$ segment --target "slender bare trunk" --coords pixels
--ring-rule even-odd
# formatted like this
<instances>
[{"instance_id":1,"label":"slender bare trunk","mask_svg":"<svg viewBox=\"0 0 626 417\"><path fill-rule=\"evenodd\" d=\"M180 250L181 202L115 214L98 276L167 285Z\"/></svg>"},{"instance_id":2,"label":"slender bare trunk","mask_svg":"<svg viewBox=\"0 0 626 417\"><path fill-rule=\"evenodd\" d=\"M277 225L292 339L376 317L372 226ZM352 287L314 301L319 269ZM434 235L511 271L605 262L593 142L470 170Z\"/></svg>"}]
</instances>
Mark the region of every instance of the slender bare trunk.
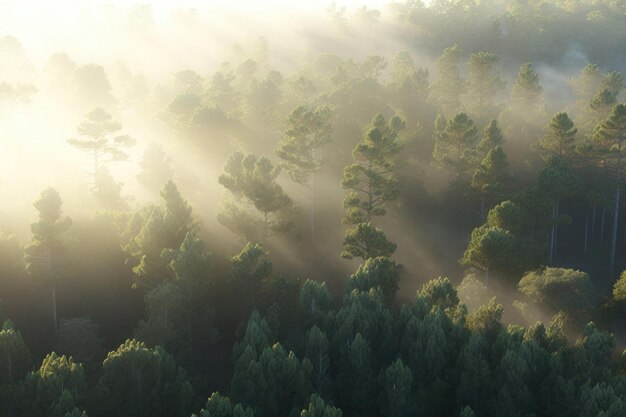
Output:
<instances>
[{"instance_id":1,"label":"slender bare trunk","mask_svg":"<svg viewBox=\"0 0 626 417\"><path fill-rule=\"evenodd\" d=\"M314 171L312 175L311 194L311 211L310 216L311 238L311 245L314 250L315 246L315 235L316 203L316 172Z\"/></svg>"},{"instance_id":2,"label":"slender bare trunk","mask_svg":"<svg viewBox=\"0 0 626 417\"><path fill-rule=\"evenodd\" d=\"M587 253L588 245L589 224L589 209L587 209L587 213L585 219L585 223L584 242L584 251L585 255Z\"/></svg>"},{"instance_id":3,"label":"slender bare trunk","mask_svg":"<svg viewBox=\"0 0 626 417\"><path fill-rule=\"evenodd\" d=\"M555 240L555 230L556 206L556 202L553 206L552 220L552 224L550 234L549 260L550 265L554 264L553 263L554 254Z\"/></svg>"},{"instance_id":4,"label":"slender bare trunk","mask_svg":"<svg viewBox=\"0 0 626 417\"><path fill-rule=\"evenodd\" d=\"M600 240L603 241L605 220L606 209L604 208L602 208L601 220L600 229Z\"/></svg>"},{"instance_id":5,"label":"slender bare trunk","mask_svg":"<svg viewBox=\"0 0 626 417\"><path fill-rule=\"evenodd\" d=\"M612 277L614 271L615 261L616 245L618 228L619 212L620 195L621 167L621 142L618 147L617 160L616 180L615 201L615 207L614 212L611 242L611 249L609 271L610 276Z\"/></svg>"},{"instance_id":6,"label":"slender bare trunk","mask_svg":"<svg viewBox=\"0 0 626 417\"><path fill-rule=\"evenodd\" d=\"M592 213L591 233L592 240L595 236L595 231L596 215L596 211L597 205L598 204L594 203Z\"/></svg>"},{"instance_id":7,"label":"slender bare trunk","mask_svg":"<svg viewBox=\"0 0 626 417\"><path fill-rule=\"evenodd\" d=\"M556 257L558 254L558 229L559 225L560 205L560 200L557 200L556 203L555 223L554 230L554 256Z\"/></svg>"},{"instance_id":8,"label":"slender bare trunk","mask_svg":"<svg viewBox=\"0 0 626 417\"><path fill-rule=\"evenodd\" d=\"M52 305L53 313L53 325L55 340L57 340L58 333L58 329L57 322L58 324L57 317L57 312L56 293L56 289L54 286L52 289Z\"/></svg>"}]
</instances>

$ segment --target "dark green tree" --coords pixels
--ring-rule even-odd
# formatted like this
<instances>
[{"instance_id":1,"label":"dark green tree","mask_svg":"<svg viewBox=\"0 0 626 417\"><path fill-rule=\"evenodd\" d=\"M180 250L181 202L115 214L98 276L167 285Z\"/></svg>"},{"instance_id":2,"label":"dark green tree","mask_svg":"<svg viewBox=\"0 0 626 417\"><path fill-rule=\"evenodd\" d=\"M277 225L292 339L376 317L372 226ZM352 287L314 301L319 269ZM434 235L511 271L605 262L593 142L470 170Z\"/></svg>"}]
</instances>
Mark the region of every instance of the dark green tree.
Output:
<instances>
[{"instance_id":1,"label":"dark green tree","mask_svg":"<svg viewBox=\"0 0 626 417\"><path fill-rule=\"evenodd\" d=\"M386 213L385 206L399 198L399 187L398 180L394 174L398 164L398 156L402 149L402 144L398 135L405 126L404 122L398 117L393 117L387 121L382 115L378 114L373 119L361 142L357 144L352 154L357 162L345 168L341 184L343 188L350 191L342 204L348 211L343 221L350 224L355 224L372 221L374 216L381 216Z\"/></svg>"},{"instance_id":2,"label":"dark green tree","mask_svg":"<svg viewBox=\"0 0 626 417\"><path fill-rule=\"evenodd\" d=\"M465 113L458 113L451 119L447 120L444 127L435 138L435 144L433 154L433 158L442 166L452 172L455 182L464 181L468 181L472 171L477 162L477 151L478 139L477 130L471 118Z\"/></svg>"},{"instance_id":3,"label":"dark green tree","mask_svg":"<svg viewBox=\"0 0 626 417\"><path fill-rule=\"evenodd\" d=\"M342 412L339 408L333 407L325 402L319 395L313 394L309 401L308 408L303 409L300 414L300 417L342 417Z\"/></svg>"},{"instance_id":4,"label":"dark green tree","mask_svg":"<svg viewBox=\"0 0 626 417\"><path fill-rule=\"evenodd\" d=\"M482 51L470 54L468 65L468 84L467 97L469 110L479 119L492 114L495 112L494 95L504 88L505 83L501 78L498 66L500 59L496 53Z\"/></svg>"},{"instance_id":5,"label":"dark green tree","mask_svg":"<svg viewBox=\"0 0 626 417\"><path fill-rule=\"evenodd\" d=\"M69 229L72 223L71 219L63 214L61 209L62 201L57 191L52 188L47 188L41 194L39 198L34 204L39 214L39 218L36 222L31 224L32 238L32 243L24 249L24 256L27 274L36 279L51 290L52 300L52 314L54 334L56 339L58 327L56 291L60 283L67 276L68 263L66 247L60 236Z\"/></svg>"},{"instance_id":6,"label":"dark green tree","mask_svg":"<svg viewBox=\"0 0 626 417\"><path fill-rule=\"evenodd\" d=\"M412 389L412 373L410 369L404 365L401 359L397 359L388 367L380 371L379 378L379 385L383 388L379 398L380 410L383 416L390 416L406 417L415 415L415 407Z\"/></svg>"},{"instance_id":7,"label":"dark green tree","mask_svg":"<svg viewBox=\"0 0 626 417\"><path fill-rule=\"evenodd\" d=\"M473 174L471 185L479 193L481 201L481 219L484 220L487 212L493 203L498 203L503 200L510 188L510 184L512 180L509 170L507 157L503 150L500 146L494 146L487 154Z\"/></svg>"},{"instance_id":8,"label":"dark green tree","mask_svg":"<svg viewBox=\"0 0 626 417\"><path fill-rule=\"evenodd\" d=\"M460 99L466 91L466 83L461 77L460 69L461 55L460 46L456 45L446 48L438 59L436 64L437 68L437 77L433 83L431 94L431 98L439 107L444 115L451 116L457 112L461 103Z\"/></svg>"},{"instance_id":9,"label":"dark green tree","mask_svg":"<svg viewBox=\"0 0 626 417\"><path fill-rule=\"evenodd\" d=\"M548 126L546 133L542 139L536 144L535 149L539 151L544 159L556 156L564 160L570 160L574 157L574 153L576 145L576 135L578 131L574 126L574 122L568 117L567 113L559 113L553 117Z\"/></svg>"},{"instance_id":10,"label":"dark green tree","mask_svg":"<svg viewBox=\"0 0 626 417\"><path fill-rule=\"evenodd\" d=\"M268 256L268 252L261 244L256 244L248 243L239 254L231 258L232 269L230 278L232 283L241 294L250 306L255 306L262 289L272 273L272 263Z\"/></svg>"},{"instance_id":11,"label":"dark green tree","mask_svg":"<svg viewBox=\"0 0 626 417\"><path fill-rule=\"evenodd\" d=\"M285 168L292 180L311 189L311 241L314 245L316 191L317 187L316 182L317 174L322 167L323 161L319 154L320 149L331 141L332 127L331 128L332 110L327 106L322 106L314 109L306 106L299 106L287 117L287 130L276 151L277 156L282 159L281 165Z\"/></svg>"},{"instance_id":12,"label":"dark green tree","mask_svg":"<svg viewBox=\"0 0 626 417\"><path fill-rule=\"evenodd\" d=\"M193 414L192 417L254 417L254 413L252 408L243 406L238 403L233 404L229 398L230 397L223 396L218 392L214 392L208 399L206 404L202 410L197 414Z\"/></svg>"},{"instance_id":13,"label":"dark green tree","mask_svg":"<svg viewBox=\"0 0 626 417\"><path fill-rule=\"evenodd\" d=\"M261 233L262 241L266 241L272 232L284 232L290 230L294 225L287 214L293 206L292 201L276 180L281 170L280 166L275 166L269 159L251 154L245 155L239 152L235 152L229 158L224 168L225 173L219 176L218 181L236 197L244 202L253 206L262 216L262 229Z\"/></svg>"},{"instance_id":14,"label":"dark green tree","mask_svg":"<svg viewBox=\"0 0 626 417\"><path fill-rule=\"evenodd\" d=\"M626 149L623 149L624 141L626 141L626 104L617 104L612 110L610 114L604 122L599 126L594 135L593 139L598 149L602 156L603 163L614 173L614 190L615 199L611 240L610 258L609 265L609 273L613 276L614 269L617 238L617 229L619 217L621 183L623 159L623 154Z\"/></svg>"},{"instance_id":15,"label":"dark green tree","mask_svg":"<svg viewBox=\"0 0 626 417\"><path fill-rule=\"evenodd\" d=\"M501 130L496 119L489 122L485 127L483 132L483 136L479 143L478 148L485 156L493 147L497 146L502 146L504 143L504 138Z\"/></svg>"},{"instance_id":16,"label":"dark green tree","mask_svg":"<svg viewBox=\"0 0 626 417\"><path fill-rule=\"evenodd\" d=\"M376 257L383 256L391 256L395 251L397 247L394 243L388 241L384 233L381 229L375 227L370 223L360 223L347 231L344 241L341 256L348 259L359 257L365 260Z\"/></svg>"},{"instance_id":17,"label":"dark green tree","mask_svg":"<svg viewBox=\"0 0 626 417\"><path fill-rule=\"evenodd\" d=\"M367 292L371 289L380 289L387 304L391 305L394 301L395 295L399 287L400 273L401 266L386 256L379 256L366 259L364 264L360 265L358 269L349 279L347 289L349 293L354 289Z\"/></svg>"},{"instance_id":18,"label":"dark green tree","mask_svg":"<svg viewBox=\"0 0 626 417\"><path fill-rule=\"evenodd\" d=\"M133 339L125 342L116 350L109 353L103 363L99 387L103 400L100 411L106 415L123 417L188 417L191 413L190 409L193 391L183 369L177 366L172 356L166 353L161 347L149 348L143 343Z\"/></svg>"}]
</instances>

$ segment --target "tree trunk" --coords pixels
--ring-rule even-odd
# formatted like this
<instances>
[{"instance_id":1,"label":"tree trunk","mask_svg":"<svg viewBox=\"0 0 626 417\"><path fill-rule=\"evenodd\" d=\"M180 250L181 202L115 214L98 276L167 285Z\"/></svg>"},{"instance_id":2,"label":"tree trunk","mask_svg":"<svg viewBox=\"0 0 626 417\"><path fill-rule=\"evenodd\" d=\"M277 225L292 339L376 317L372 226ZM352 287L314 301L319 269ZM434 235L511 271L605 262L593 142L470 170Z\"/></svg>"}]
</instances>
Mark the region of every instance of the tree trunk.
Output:
<instances>
[{"instance_id":1,"label":"tree trunk","mask_svg":"<svg viewBox=\"0 0 626 417\"><path fill-rule=\"evenodd\" d=\"M584 251L585 255L587 253L588 245L589 222L589 209L587 209L587 211L585 219L585 223L584 242Z\"/></svg>"},{"instance_id":2,"label":"tree trunk","mask_svg":"<svg viewBox=\"0 0 626 417\"><path fill-rule=\"evenodd\" d=\"M316 172L313 172L312 176L311 195L311 211L310 216L311 238L311 245L314 250L315 246L315 229L316 207Z\"/></svg>"},{"instance_id":3,"label":"tree trunk","mask_svg":"<svg viewBox=\"0 0 626 417\"><path fill-rule=\"evenodd\" d=\"M556 202L553 207L552 220L552 224L550 234L549 258L549 262L551 266L553 263L554 252L555 240L555 228L556 206Z\"/></svg>"},{"instance_id":4,"label":"tree trunk","mask_svg":"<svg viewBox=\"0 0 626 417\"><path fill-rule=\"evenodd\" d=\"M604 208L602 208L600 231L600 240L603 241L604 231L605 219L606 209Z\"/></svg>"},{"instance_id":5,"label":"tree trunk","mask_svg":"<svg viewBox=\"0 0 626 417\"><path fill-rule=\"evenodd\" d=\"M56 290L55 286L52 289L52 301L53 325L55 341L56 341L58 336L57 315L56 291Z\"/></svg>"},{"instance_id":6,"label":"tree trunk","mask_svg":"<svg viewBox=\"0 0 626 417\"><path fill-rule=\"evenodd\" d=\"M591 233L592 241L595 236L595 231L596 213L596 208L597 204L595 203L594 202L592 213Z\"/></svg>"},{"instance_id":7,"label":"tree trunk","mask_svg":"<svg viewBox=\"0 0 626 417\"><path fill-rule=\"evenodd\" d=\"M560 204L560 200L557 200L556 203L555 223L554 230L554 255L555 258L558 254L558 230L559 226Z\"/></svg>"},{"instance_id":8,"label":"tree trunk","mask_svg":"<svg viewBox=\"0 0 626 417\"><path fill-rule=\"evenodd\" d=\"M615 201L615 205L612 231L611 244L611 249L609 270L609 274L612 279L615 263L616 242L618 229L619 211L620 196L621 166L621 143L618 147L617 160L616 180Z\"/></svg>"}]
</instances>

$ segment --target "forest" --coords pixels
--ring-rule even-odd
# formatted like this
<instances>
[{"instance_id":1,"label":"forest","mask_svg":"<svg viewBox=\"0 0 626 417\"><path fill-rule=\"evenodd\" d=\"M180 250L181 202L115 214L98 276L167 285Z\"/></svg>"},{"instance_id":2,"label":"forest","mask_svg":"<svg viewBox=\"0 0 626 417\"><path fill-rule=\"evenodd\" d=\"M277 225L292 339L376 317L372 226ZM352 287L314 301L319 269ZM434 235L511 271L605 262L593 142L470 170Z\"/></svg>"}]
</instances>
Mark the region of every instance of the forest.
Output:
<instances>
[{"instance_id":1,"label":"forest","mask_svg":"<svg viewBox=\"0 0 626 417\"><path fill-rule=\"evenodd\" d=\"M615 0L400 0L344 2L238 1L127 2L120 0L84 2L0 2L0 292L0 417L626 417L626 32L626 2Z\"/></svg>"}]
</instances>

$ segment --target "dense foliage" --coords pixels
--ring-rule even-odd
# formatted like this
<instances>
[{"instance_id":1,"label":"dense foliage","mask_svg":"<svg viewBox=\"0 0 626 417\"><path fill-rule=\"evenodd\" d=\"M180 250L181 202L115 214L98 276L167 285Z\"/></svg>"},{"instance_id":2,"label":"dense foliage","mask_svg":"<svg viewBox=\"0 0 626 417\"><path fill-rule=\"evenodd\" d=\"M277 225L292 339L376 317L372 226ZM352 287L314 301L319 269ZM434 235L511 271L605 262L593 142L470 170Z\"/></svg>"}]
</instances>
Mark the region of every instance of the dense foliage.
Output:
<instances>
[{"instance_id":1,"label":"dense foliage","mask_svg":"<svg viewBox=\"0 0 626 417\"><path fill-rule=\"evenodd\" d=\"M314 49L287 70L270 59L270 45L262 37L251 52L240 51L210 74L183 69L153 85L130 72L111 85L105 68L96 64L78 65L65 53L51 56L47 69L58 88L66 84L80 118L77 135L63 144L89 160L83 207L64 203L62 186L45 188L35 202L28 242L0 232L0 416L12 417L407 417L412 416L547 417L624 417L626 413L626 226L623 192L626 159L626 82L626 7L617 1L433 1L427 6L418 0L389 4L384 13L364 6L353 14L335 5L328 9L334 36L352 46L375 27L387 27L387 50L367 50L366 55ZM151 203L128 194L109 167L132 162L131 149L142 143L125 133L128 107L166 132L167 139L146 145L136 180ZM0 103L27 105L38 92L37 86L0 84Z\"/></svg>"}]
</instances>

